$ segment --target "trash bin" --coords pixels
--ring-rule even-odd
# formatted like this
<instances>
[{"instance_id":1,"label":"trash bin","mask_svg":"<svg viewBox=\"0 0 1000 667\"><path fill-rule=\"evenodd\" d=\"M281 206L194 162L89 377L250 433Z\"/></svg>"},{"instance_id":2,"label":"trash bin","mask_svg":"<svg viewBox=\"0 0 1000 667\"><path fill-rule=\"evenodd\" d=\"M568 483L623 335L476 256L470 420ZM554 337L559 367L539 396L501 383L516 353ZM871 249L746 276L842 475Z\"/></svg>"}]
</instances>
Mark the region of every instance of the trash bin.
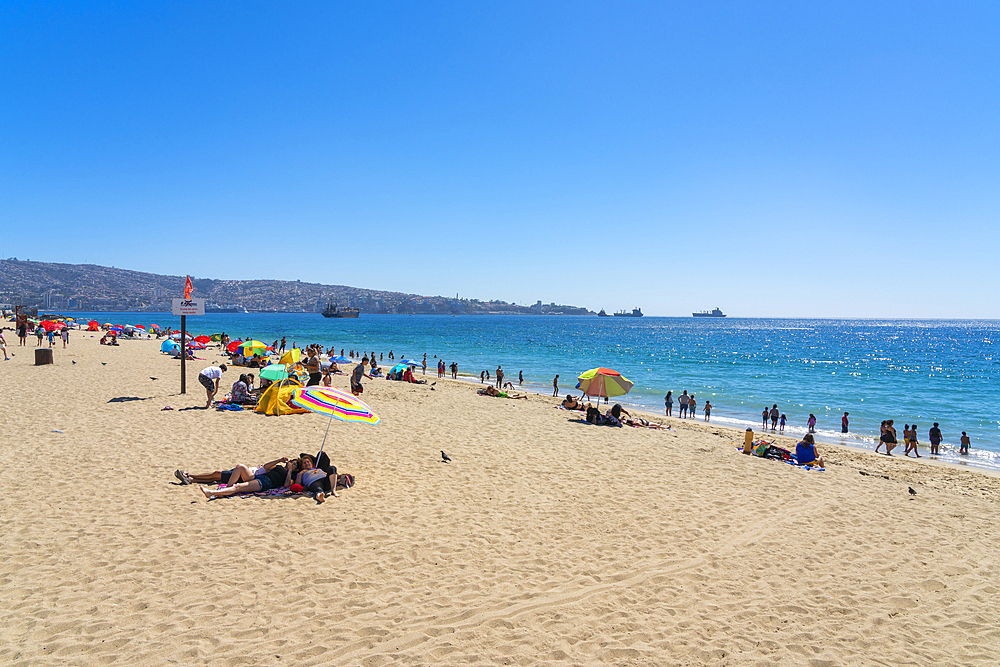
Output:
<instances>
[{"instance_id":1,"label":"trash bin","mask_svg":"<svg viewBox=\"0 0 1000 667\"><path fill-rule=\"evenodd\" d=\"M53 348L35 348L35 365L39 365L54 364Z\"/></svg>"},{"instance_id":2,"label":"trash bin","mask_svg":"<svg viewBox=\"0 0 1000 667\"><path fill-rule=\"evenodd\" d=\"M743 449L743 454L750 454L752 449L754 438L754 433L751 428L747 428L745 434L745 441Z\"/></svg>"}]
</instances>

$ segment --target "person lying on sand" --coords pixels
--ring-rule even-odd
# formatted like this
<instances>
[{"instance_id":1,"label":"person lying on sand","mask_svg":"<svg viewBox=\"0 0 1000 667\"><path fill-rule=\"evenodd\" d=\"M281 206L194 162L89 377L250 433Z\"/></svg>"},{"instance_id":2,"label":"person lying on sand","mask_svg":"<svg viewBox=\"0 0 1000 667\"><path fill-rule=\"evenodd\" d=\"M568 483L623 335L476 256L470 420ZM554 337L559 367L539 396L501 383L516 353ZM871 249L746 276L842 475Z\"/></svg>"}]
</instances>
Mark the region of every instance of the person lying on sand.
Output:
<instances>
[{"instance_id":1,"label":"person lying on sand","mask_svg":"<svg viewBox=\"0 0 1000 667\"><path fill-rule=\"evenodd\" d=\"M211 473L189 474L179 469L174 472L175 476L183 484L199 483L204 484L216 483L221 484L235 484L252 480L269 472L279 465L290 461L286 456L267 463L261 466L250 467L243 464L237 464L233 469L225 470L217 470Z\"/></svg>"},{"instance_id":2,"label":"person lying on sand","mask_svg":"<svg viewBox=\"0 0 1000 667\"><path fill-rule=\"evenodd\" d=\"M287 467L277 465L263 475L246 482L242 482L222 489L209 490L204 487L199 487L206 498L210 500L217 497L224 497L244 493L253 493L290 486L294 475L297 471L297 461L291 461Z\"/></svg>"},{"instance_id":3,"label":"person lying on sand","mask_svg":"<svg viewBox=\"0 0 1000 667\"><path fill-rule=\"evenodd\" d=\"M318 503L325 502L327 492L334 497L340 497L336 491L338 474L335 466L329 466L330 472L315 467L313 456L302 453L298 461L299 470L294 483L301 485L303 489L311 493Z\"/></svg>"},{"instance_id":4,"label":"person lying on sand","mask_svg":"<svg viewBox=\"0 0 1000 667\"><path fill-rule=\"evenodd\" d=\"M507 398L516 400L521 399L527 399L527 395L521 395L513 393L503 392L492 385L489 385L484 388L477 391L481 395L494 397Z\"/></svg>"},{"instance_id":5,"label":"person lying on sand","mask_svg":"<svg viewBox=\"0 0 1000 667\"><path fill-rule=\"evenodd\" d=\"M571 395L567 395L565 400L562 403L562 407L569 410L586 410L585 406L575 397Z\"/></svg>"}]
</instances>

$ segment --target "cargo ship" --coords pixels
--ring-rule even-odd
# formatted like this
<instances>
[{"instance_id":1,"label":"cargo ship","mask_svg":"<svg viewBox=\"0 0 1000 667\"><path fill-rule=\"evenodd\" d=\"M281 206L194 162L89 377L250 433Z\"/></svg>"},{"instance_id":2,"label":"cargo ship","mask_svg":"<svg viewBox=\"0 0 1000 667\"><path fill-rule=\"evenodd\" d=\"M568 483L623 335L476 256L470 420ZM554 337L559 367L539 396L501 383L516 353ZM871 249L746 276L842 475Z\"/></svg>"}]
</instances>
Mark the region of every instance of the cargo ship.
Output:
<instances>
[{"instance_id":1,"label":"cargo ship","mask_svg":"<svg viewBox=\"0 0 1000 667\"><path fill-rule=\"evenodd\" d=\"M641 308L635 308L629 313L624 310L614 313L614 317L643 317L643 313L641 312Z\"/></svg>"},{"instance_id":2,"label":"cargo ship","mask_svg":"<svg viewBox=\"0 0 1000 667\"><path fill-rule=\"evenodd\" d=\"M727 316L717 307L713 311L708 311L694 312L692 317L723 318Z\"/></svg>"},{"instance_id":3,"label":"cargo ship","mask_svg":"<svg viewBox=\"0 0 1000 667\"><path fill-rule=\"evenodd\" d=\"M335 304L330 303L322 312L322 315L327 318L358 318L360 313L360 308L340 308Z\"/></svg>"}]
</instances>

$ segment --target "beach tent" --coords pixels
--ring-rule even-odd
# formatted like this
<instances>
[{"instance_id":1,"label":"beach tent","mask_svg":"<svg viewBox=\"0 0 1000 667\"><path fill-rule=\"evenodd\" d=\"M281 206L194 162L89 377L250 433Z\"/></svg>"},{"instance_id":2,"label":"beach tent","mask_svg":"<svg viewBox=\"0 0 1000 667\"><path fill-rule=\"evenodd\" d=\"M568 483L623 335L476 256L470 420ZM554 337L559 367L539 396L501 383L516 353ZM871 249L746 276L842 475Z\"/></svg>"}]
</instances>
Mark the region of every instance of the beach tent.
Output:
<instances>
[{"instance_id":1,"label":"beach tent","mask_svg":"<svg viewBox=\"0 0 1000 667\"><path fill-rule=\"evenodd\" d=\"M222 338L222 334L218 333L217 333L210 335L210 340L214 342L220 342Z\"/></svg>"},{"instance_id":2,"label":"beach tent","mask_svg":"<svg viewBox=\"0 0 1000 667\"><path fill-rule=\"evenodd\" d=\"M274 383L262 394L254 411L260 413L270 415L279 415L301 413L306 413L308 410L293 406L289 402L294 396L295 389L304 387L301 383L291 379L285 379Z\"/></svg>"},{"instance_id":3,"label":"beach tent","mask_svg":"<svg viewBox=\"0 0 1000 667\"><path fill-rule=\"evenodd\" d=\"M179 349L179 345L175 340L166 339L161 345L161 352L166 353L171 353L175 349Z\"/></svg>"},{"instance_id":4,"label":"beach tent","mask_svg":"<svg viewBox=\"0 0 1000 667\"><path fill-rule=\"evenodd\" d=\"M301 355L301 350L298 348L292 348L284 353L279 360L279 363L284 364L293 364L299 362Z\"/></svg>"}]
</instances>

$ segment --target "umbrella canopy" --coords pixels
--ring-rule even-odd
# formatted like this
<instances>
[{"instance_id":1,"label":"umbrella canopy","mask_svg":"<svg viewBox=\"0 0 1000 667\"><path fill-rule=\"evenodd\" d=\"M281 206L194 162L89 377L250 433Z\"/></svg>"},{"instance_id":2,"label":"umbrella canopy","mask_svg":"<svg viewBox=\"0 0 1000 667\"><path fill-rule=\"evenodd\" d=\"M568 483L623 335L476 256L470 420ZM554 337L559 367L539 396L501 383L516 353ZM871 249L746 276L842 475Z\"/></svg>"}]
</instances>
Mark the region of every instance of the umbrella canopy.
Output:
<instances>
[{"instance_id":1,"label":"umbrella canopy","mask_svg":"<svg viewBox=\"0 0 1000 667\"><path fill-rule=\"evenodd\" d=\"M151 324L149 327L150 329L159 330L163 328L156 324Z\"/></svg>"},{"instance_id":2,"label":"umbrella canopy","mask_svg":"<svg viewBox=\"0 0 1000 667\"><path fill-rule=\"evenodd\" d=\"M584 395L608 398L627 394L633 386L632 382L613 369L598 367L585 372L577 377L580 381L579 386Z\"/></svg>"},{"instance_id":3,"label":"umbrella canopy","mask_svg":"<svg viewBox=\"0 0 1000 667\"><path fill-rule=\"evenodd\" d=\"M203 335L199 335L194 338L194 340L200 343L205 344L209 343L211 340L211 338L207 336Z\"/></svg>"},{"instance_id":4,"label":"umbrella canopy","mask_svg":"<svg viewBox=\"0 0 1000 667\"><path fill-rule=\"evenodd\" d=\"M389 373L391 375L392 375L398 372L405 372L408 367L405 363L400 363L394 366L393 366Z\"/></svg>"},{"instance_id":5,"label":"umbrella canopy","mask_svg":"<svg viewBox=\"0 0 1000 667\"><path fill-rule=\"evenodd\" d=\"M271 364L260 370L259 375L260 378L272 381L284 380L290 376L285 365L281 364Z\"/></svg>"},{"instance_id":6,"label":"umbrella canopy","mask_svg":"<svg viewBox=\"0 0 1000 667\"><path fill-rule=\"evenodd\" d=\"M380 419L367 404L350 394L331 387L324 387L315 386L296 389L290 403L296 406L346 422L359 422L374 425L379 423Z\"/></svg>"},{"instance_id":7,"label":"umbrella canopy","mask_svg":"<svg viewBox=\"0 0 1000 667\"><path fill-rule=\"evenodd\" d=\"M48 320L44 320L40 322L40 324L46 332L55 330L59 327L55 322Z\"/></svg>"},{"instance_id":8,"label":"umbrella canopy","mask_svg":"<svg viewBox=\"0 0 1000 667\"><path fill-rule=\"evenodd\" d=\"M242 353L246 358L254 355L263 356L268 348L268 347L265 343L255 340L249 340L242 343L239 347L242 348Z\"/></svg>"},{"instance_id":9,"label":"umbrella canopy","mask_svg":"<svg viewBox=\"0 0 1000 667\"><path fill-rule=\"evenodd\" d=\"M92 320L88 322L88 331L98 331L99 329L99 324L96 320Z\"/></svg>"},{"instance_id":10,"label":"umbrella canopy","mask_svg":"<svg viewBox=\"0 0 1000 667\"><path fill-rule=\"evenodd\" d=\"M176 339L180 339L181 335L178 331L177 333L171 334L170 338ZM193 337L190 333L186 333L185 336L187 340L189 340L193 339Z\"/></svg>"},{"instance_id":11,"label":"umbrella canopy","mask_svg":"<svg viewBox=\"0 0 1000 667\"><path fill-rule=\"evenodd\" d=\"M227 344L226 348L228 352L235 352L242 343L244 341L237 340Z\"/></svg>"},{"instance_id":12,"label":"umbrella canopy","mask_svg":"<svg viewBox=\"0 0 1000 667\"><path fill-rule=\"evenodd\" d=\"M337 356L330 357L330 361L340 364L345 363L352 363L352 360L346 357L339 355L335 355Z\"/></svg>"},{"instance_id":13,"label":"umbrella canopy","mask_svg":"<svg viewBox=\"0 0 1000 667\"><path fill-rule=\"evenodd\" d=\"M296 363L300 360L301 356L301 350L298 348L292 348L283 354L279 360L279 363L286 364L292 364Z\"/></svg>"},{"instance_id":14,"label":"umbrella canopy","mask_svg":"<svg viewBox=\"0 0 1000 667\"><path fill-rule=\"evenodd\" d=\"M196 341L194 342L189 342L188 345L188 349L200 349L198 350L206 349L206 346L202 343Z\"/></svg>"},{"instance_id":15,"label":"umbrella canopy","mask_svg":"<svg viewBox=\"0 0 1000 667\"><path fill-rule=\"evenodd\" d=\"M135 325L135 327L133 328L144 330L147 328L142 325Z\"/></svg>"},{"instance_id":16,"label":"umbrella canopy","mask_svg":"<svg viewBox=\"0 0 1000 667\"><path fill-rule=\"evenodd\" d=\"M422 366L422 362L410 359L404 359L399 362L400 363L405 364L409 366Z\"/></svg>"}]
</instances>

